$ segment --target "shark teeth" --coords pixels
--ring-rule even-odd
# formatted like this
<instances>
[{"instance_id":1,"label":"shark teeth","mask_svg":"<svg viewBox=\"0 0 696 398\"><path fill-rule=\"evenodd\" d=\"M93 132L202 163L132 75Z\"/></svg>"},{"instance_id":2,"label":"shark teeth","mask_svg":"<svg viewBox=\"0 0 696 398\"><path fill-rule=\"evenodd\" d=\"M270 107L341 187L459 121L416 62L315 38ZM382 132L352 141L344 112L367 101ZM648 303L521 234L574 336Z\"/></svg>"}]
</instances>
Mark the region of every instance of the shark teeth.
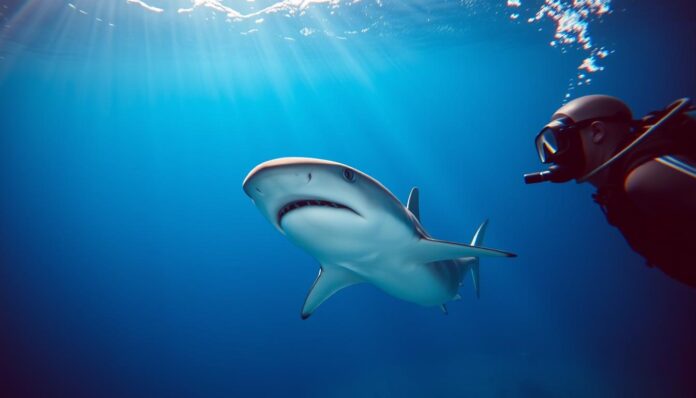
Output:
<instances>
[{"instance_id":1,"label":"shark teeth","mask_svg":"<svg viewBox=\"0 0 696 398\"><path fill-rule=\"evenodd\" d=\"M291 202L286 205L279 210L277 220L278 218L278 224L284 216L290 212L299 208L312 206L319 207L330 207L340 209L344 209L348 210L357 214L354 210L344 205L337 203L329 201L323 200L318 200L308 199L306 200L299 200Z\"/></svg>"}]
</instances>

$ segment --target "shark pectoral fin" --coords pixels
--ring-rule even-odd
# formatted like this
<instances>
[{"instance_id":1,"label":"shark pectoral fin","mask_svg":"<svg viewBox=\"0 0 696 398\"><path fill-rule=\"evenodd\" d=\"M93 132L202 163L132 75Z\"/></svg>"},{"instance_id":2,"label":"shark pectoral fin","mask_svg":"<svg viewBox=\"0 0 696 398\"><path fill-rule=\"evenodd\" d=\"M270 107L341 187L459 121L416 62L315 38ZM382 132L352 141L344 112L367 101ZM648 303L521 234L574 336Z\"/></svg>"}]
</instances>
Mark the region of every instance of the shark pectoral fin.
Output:
<instances>
[{"instance_id":1,"label":"shark pectoral fin","mask_svg":"<svg viewBox=\"0 0 696 398\"><path fill-rule=\"evenodd\" d=\"M308 293L303 306L301 314L302 319L306 319L325 301L335 293L346 287L362 282L361 278L351 271L344 268L335 266L327 267L322 266L318 275Z\"/></svg>"},{"instance_id":2,"label":"shark pectoral fin","mask_svg":"<svg viewBox=\"0 0 696 398\"><path fill-rule=\"evenodd\" d=\"M414 259L424 263L439 261L450 260L465 257L516 257L515 254L503 251L476 246L476 247L465 244L438 240L427 238L421 238L414 246L412 255Z\"/></svg>"},{"instance_id":3,"label":"shark pectoral fin","mask_svg":"<svg viewBox=\"0 0 696 398\"><path fill-rule=\"evenodd\" d=\"M407 207L410 212L416 217L416 219L420 221L419 204L419 190L417 187L413 187L409 195L407 203Z\"/></svg>"}]
</instances>

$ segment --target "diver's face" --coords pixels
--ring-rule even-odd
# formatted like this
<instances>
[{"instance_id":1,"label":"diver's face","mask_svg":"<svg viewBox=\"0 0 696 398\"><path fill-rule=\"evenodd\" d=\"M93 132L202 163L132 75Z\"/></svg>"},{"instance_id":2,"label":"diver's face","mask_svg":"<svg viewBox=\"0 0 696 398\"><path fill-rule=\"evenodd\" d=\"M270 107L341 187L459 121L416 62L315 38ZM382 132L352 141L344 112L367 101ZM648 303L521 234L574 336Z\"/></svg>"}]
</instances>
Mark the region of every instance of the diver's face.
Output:
<instances>
[{"instance_id":1,"label":"diver's face","mask_svg":"<svg viewBox=\"0 0 696 398\"><path fill-rule=\"evenodd\" d=\"M579 130L580 139L582 146L582 152L584 159L584 170L582 174L584 176L604 163L612 157L617 151L627 135L629 131L629 127L624 123L614 123L602 121L596 121L585 127ZM590 182L596 185L602 182L603 178Z\"/></svg>"},{"instance_id":2,"label":"diver's face","mask_svg":"<svg viewBox=\"0 0 696 398\"><path fill-rule=\"evenodd\" d=\"M582 152L584 159L584 169L581 175L585 175L589 171L597 167L599 160L601 138L599 141L593 136L592 130L592 126L587 126L579 131L580 140L582 144Z\"/></svg>"}]
</instances>

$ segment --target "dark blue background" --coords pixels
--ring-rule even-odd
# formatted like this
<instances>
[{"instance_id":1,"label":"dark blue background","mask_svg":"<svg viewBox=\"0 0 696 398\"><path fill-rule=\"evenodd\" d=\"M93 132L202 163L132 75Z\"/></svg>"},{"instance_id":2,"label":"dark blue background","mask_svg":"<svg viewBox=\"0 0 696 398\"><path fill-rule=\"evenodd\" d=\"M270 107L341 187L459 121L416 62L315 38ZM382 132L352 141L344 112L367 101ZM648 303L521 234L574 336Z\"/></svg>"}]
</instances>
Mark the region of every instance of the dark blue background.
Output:
<instances>
[{"instance_id":1,"label":"dark blue background","mask_svg":"<svg viewBox=\"0 0 696 398\"><path fill-rule=\"evenodd\" d=\"M452 14L453 34L417 24L396 35L387 28L343 41L317 35L290 42L271 32L282 28L271 16L255 37L243 37L223 23L173 14L153 15L122 2L82 2L89 15L80 15L61 2L50 4L10 2L3 22L13 24L0 37L0 285L0 395L9 397L296 396L338 397L569 396L694 396L696 392L696 292L645 266L591 201L591 187L572 184L524 186L520 174L539 169L531 139L558 106L583 54L572 49L567 55L548 46L551 26L509 22L504 4L489 4L478 16ZM299 309L319 266L277 233L261 216L240 189L244 176L257 163L280 156L313 156L347 163L377 178L404 200L411 186L420 186L423 222L434 237L468 242L480 220L491 218L486 244L519 253L517 260L482 260L482 298L477 300L467 279L459 302L449 305L450 315L397 300L368 285L350 288L327 301L308 322L299 320ZM623 97L638 116L681 97L696 95L696 14L688 2L616 1L614 13L592 26L593 39L617 51L603 62L607 70L592 76L594 84L573 94L606 93ZM94 21L97 14L116 23L112 30Z\"/></svg>"}]
</instances>

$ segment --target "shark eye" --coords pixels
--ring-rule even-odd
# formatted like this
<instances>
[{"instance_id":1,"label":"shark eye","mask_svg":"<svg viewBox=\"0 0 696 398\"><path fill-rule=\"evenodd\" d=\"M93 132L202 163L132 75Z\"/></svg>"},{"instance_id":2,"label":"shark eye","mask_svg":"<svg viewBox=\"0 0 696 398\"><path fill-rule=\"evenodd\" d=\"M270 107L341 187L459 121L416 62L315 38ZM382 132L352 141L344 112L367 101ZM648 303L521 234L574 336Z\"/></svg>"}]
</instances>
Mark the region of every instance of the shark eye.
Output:
<instances>
[{"instance_id":1,"label":"shark eye","mask_svg":"<svg viewBox=\"0 0 696 398\"><path fill-rule=\"evenodd\" d=\"M343 176L346 180L350 182L354 182L356 178L354 171L346 168L346 169L343 170Z\"/></svg>"}]
</instances>

